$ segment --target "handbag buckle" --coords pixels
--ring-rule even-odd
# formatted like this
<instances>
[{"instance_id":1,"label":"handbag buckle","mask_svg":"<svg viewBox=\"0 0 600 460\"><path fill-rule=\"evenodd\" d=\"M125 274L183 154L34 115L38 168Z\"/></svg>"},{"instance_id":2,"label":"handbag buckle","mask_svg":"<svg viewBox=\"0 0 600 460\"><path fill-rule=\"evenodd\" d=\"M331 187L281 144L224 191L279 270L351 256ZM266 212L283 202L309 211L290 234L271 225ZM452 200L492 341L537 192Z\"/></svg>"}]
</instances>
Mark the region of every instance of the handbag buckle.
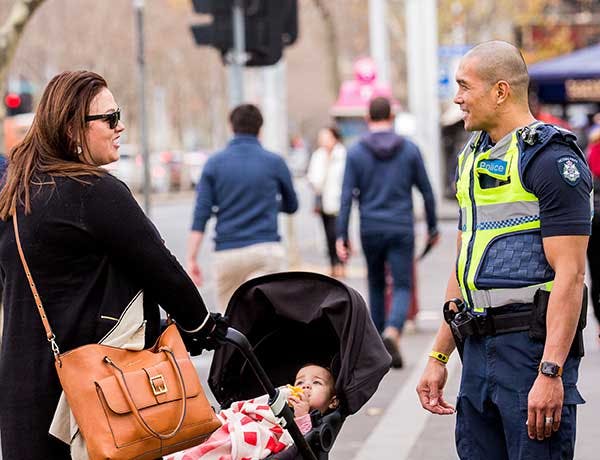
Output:
<instances>
[{"instance_id":1,"label":"handbag buckle","mask_svg":"<svg viewBox=\"0 0 600 460\"><path fill-rule=\"evenodd\" d=\"M150 383L154 395L157 396L167 393L168 389L167 388L166 382L162 374L158 374L158 375L150 377Z\"/></svg>"}]
</instances>

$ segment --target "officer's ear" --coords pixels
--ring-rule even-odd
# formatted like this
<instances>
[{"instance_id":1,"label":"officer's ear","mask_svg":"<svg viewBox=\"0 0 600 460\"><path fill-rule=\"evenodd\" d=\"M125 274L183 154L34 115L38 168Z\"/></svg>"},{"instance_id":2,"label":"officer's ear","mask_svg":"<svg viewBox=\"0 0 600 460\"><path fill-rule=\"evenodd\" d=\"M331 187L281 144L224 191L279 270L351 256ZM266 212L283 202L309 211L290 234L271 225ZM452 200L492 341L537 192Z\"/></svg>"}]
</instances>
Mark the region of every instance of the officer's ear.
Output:
<instances>
[{"instance_id":1,"label":"officer's ear","mask_svg":"<svg viewBox=\"0 0 600 460\"><path fill-rule=\"evenodd\" d=\"M510 85L507 81L503 80L499 80L496 84L494 89L497 102L497 105L501 105L507 100L510 93Z\"/></svg>"}]
</instances>

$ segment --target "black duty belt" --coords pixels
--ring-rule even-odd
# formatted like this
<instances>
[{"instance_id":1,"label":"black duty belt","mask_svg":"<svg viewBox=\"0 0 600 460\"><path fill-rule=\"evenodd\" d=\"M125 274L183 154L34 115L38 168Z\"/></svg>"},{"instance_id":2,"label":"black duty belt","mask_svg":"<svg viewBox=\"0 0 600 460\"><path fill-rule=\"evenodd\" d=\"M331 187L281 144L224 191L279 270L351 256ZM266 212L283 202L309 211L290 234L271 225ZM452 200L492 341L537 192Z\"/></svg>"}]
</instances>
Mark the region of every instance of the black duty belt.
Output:
<instances>
[{"instance_id":1,"label":"black duty belt","mask_svg":"<svg viewBox=\"0 0 600 460\"><path fill-rule=\"evenodd\" d=\"M469 336L492 336L506 333L527 331L531 328L532 309L526 309L515 312L507 311L501 307L488 309L485 315L476 315L467 309L463 301L459 299L452 299L444 304L444 319L449 325L455 338L462 341ZM457 311L450 309L452 302L456 305Z\"/></svg>"}]
</instances>

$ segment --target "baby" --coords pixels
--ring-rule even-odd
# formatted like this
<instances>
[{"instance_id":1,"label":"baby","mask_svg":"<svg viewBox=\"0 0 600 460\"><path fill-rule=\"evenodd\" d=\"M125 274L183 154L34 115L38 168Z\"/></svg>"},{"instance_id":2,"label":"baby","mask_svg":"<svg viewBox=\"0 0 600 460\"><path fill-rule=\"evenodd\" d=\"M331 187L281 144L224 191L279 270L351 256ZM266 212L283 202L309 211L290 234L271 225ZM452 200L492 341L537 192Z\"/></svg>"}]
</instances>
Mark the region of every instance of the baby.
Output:
<instances>
[{"instance_id":1,"label":"baby","mask_svg":"<svg viewBox=\"0 0 600 460\"><path fill-rule=\"evenodd\" d=\"M335 384L333 376L329 370L323 367L313 364L305 364L298 372L295 379L294 386L301 389L300 396L294 391L287 400L294 410L295 417L299 418L309 414L311 410L318 410L323 414L332 409L337 408L339 403L335 393Z\"/></svg>"},{"instance_id":2,"label":"baby","mask_svg":"<svg viewBox=\"0 0 600 460\"><path fill-rule=\"evenodd\" d=\"M293 443L289 434L280 427L267 402L267 395L258 398L233 403L229 409L224 409L217 415L223 424L207 441L200 445L169 457L168 460L239 460L245 458L262 459L274 453L278 453ZM309 412L316 409L323 414L338 407L339 401L335 394L335 384L333 375L328 369L314 364L306 364L298 371L293 386L288 386L290 393L288 403L294 409L295 422L304 435L313 428Z\"/></svg>"}]
</instances>

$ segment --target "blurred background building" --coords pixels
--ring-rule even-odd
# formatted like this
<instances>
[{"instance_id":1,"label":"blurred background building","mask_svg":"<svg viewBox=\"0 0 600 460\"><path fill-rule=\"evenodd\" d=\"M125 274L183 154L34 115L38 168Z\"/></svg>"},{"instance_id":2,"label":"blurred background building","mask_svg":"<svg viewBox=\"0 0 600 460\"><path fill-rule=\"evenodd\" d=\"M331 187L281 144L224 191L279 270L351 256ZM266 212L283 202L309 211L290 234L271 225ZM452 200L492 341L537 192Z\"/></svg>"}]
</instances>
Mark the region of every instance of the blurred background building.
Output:
<instances>
[{"instance_id":1,"label":"blurred background building","mask_svg":"<svg viewBox=\"0 0 600 460\"><path fill-rule=\"evenodd\" d=\"M206 156L225 142L229 134L226 119L228 108L228 78L219 52L213 48L196 46L188 27L199 20L190 0L154 0L145 3L148 142L158 189L193 185ZM458 60L471 45L486 40L503 38L520 46L529 65L600 42L600 3L593 0L510 0L499 2L492 0L431 0L437 7L438 83L441 143L439 158L426 158L429 165L437 169L439 194L451 197L455 156L465 138L459 113L451 102L455 89L453 77ZM136 46L134 9L131 1L99 2L92 0L45 0L28 22L4 83L4 93L23 93L21 86L26 82L34 106L42 88L53 74L65 69L84 68L97 71L106 77L122 109L126 126L124 155L135 170L140 133L136 71ZM354 80L356 60L373 55L369 13L374 0L298 0L299 33L297 41L285 50L284 58L278 65L285 79L284 96L270 103L283 109L286 142L282 154L313 151L317 130L331 121L343 82ZM387 39L387 67L382 71L400 113L410 110L410 52L407 40L411 18L410 0L385 0L386 14L381 27ZM573 128L583 133L591 115L598 111L597 100L565 101L548 105L541 99L545 111L566 121ZM244 70L248 99L260 100L264 91L264 70L254 68ZM0 0L0 24L7 20L12 6L20 0ZM411 132L410 117L403 117L399 129ZM12 142L17 123L13 121L4 138ZM296 156L294 168L301 174L303 164ZM157 178L161 175L169 180L167 186ZM194 166L181 170L178 165L189 164Z\"/></svg>"}]
</instances>

